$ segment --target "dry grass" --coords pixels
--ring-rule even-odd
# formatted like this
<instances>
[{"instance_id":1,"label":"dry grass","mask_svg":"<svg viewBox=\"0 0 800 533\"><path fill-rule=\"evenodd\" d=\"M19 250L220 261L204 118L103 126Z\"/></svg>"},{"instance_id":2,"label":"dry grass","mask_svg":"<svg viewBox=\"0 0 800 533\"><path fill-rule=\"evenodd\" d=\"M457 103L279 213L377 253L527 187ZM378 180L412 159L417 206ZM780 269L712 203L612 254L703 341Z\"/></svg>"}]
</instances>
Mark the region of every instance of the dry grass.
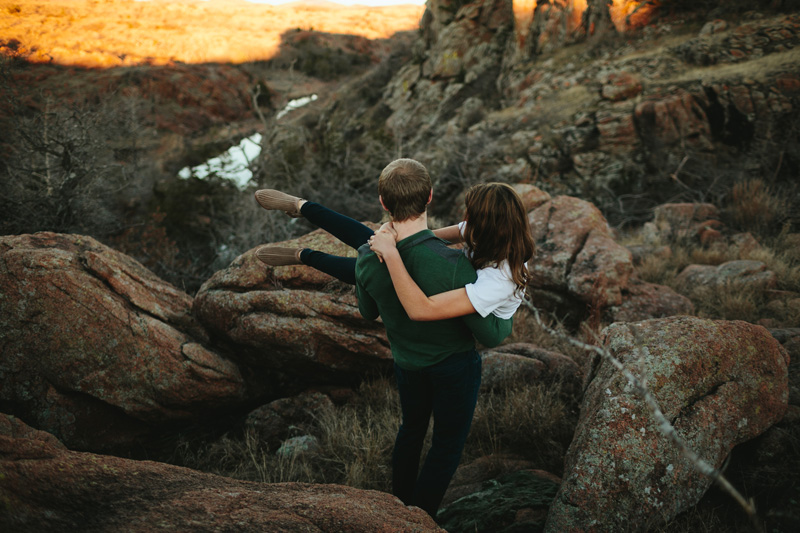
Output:
<instances>
[{"instance_id":1,"label":"dry grass","mask_svg":"<svg viewBox=\"0 0 800 533\"><path fill-rule=\"evenodd\" d=\"M644 281L672 287L691 299L695 306L698 316L715 319L740 320L757 323L762 319L769 318L774 320L776 327L796 327L800 322L800 309L770 303L769 295L763 289L744 286L722 288L698 287L682 290L676 282L676 277L689 264L716 265L737 259L762 261L768 269L775 273L778 281L777 289L791 293L800 292L800 260L796 248L787 243L788 234L766 242L758 249L741 251L735 247L725 248L707 248L689 245L673 245L671 256L664 258L653 256L646 257L637 268L637 274Z\"/></svg>"},{"instance_id":2,"label":"dry grass","mask_svg":"<svg viewBox=\"0 0 800 533\"><path fill-rule=\"evenodd\" d=\"M776 276L778 293L745 286L714 288L694 286L683 293L692 300L699 316L716 319L743 320L757 324L763 319L770 319L775 327L796 327L800 322L800 309L795 303L786 303L794 298L793 293L800 293L800 237L791 231L791 206L786 194L781 195L772 190L761 180L748 180L734 185L727 196L729 204L725 209L728 226L738 231L749 232L757 236L758 247L717 244L706 246L684 240L669 243L671 254L667 256L649 255L637 267L637 275L645 281L668 286L681 291L675 280L685 267L692 264L716 265L735 260L753 260L763 262ZM631 236L628 244L635 244L635 236Z\"/></svg>"},{"instance_id":3,"label":"dry grass","mask_svg":"<svg viewBox=\"0 0 800 533\"><path fill-rule=\"evenodd\" d=\"M581 363L586 355L582 351L561 338L552 336L537 323L532 313L524 305L519 308L514 317L514 322L511 335L507 338L507 343L522 342L532 344L543 349L563 354ZM551 317L543 317L547 325L559 331L567 331L566 327Z\"/></svg>"},{"instance_id":4,"label":"dry grass","mask_svg":"<svg viewBox=\"0 0 800 533\"><path fill-rule=\"evenodd\" d=\"M189 437L181 439L170 462L198 470L234 478L268 483L287 482L336 483L363 489L389 491L391 480L390 456L400 417L396 391L389 380L382 379L362 385L353 402L322 413L317 422L322 436L319 440L321 451L317 453L278 454L264 445L262 440L255 432L247 431L240 433L233 431L218 438L202 442Z\"/></svg>"},{"instance_id":5,"label":"dry grass","mask_svg":"<svg viewBox=\"0 0 800 533\"><path fill-rule=\"evenodd\" d=\"M791 50L772 54L744 62L736 63L722 64L706 67L701 67L687 70L671 78L660 80L659 84L672 84L700 80L708 82L746 78L761 82L768 81L774 73L793 69L800 61L800 49Z\"/></svg>"},{"instance_id":6,"label":"dry grass","mask_svg":"<svg viewBox=\"0 0 800 533\"><path fill-rule=\"evenodd\" d=\"M329 411L319 422L324 434L321 443L325 460L334 471L337 482L358 488L391 491L391 452L400 421L399 401L396 390L390 380L379 380L362 385L355 403Z\"/></svg>"},{"instance_id":7,"label":"dry grass","mask_svg":"<svg viewBox=\"0 0 800 533\"><path fill-rule=\"evenodd\" d=\"M765 235L773 228L781 228L780 222L786 217L788 209L786 200L775 193L759 178L736 183L733 187L730 194L727 210L733 224L739 228L747 228L747 230L760 235Z\"/></svg>"},{"instance_id":8,"label":"dry grass","mask_svg":"<svg viewBox=\"0 0 800 533\"><path fill-rule=\"evenodd\" d=\"M391 454L400 420L400 411L396 388L390 378L364 383L349 403L324 413L317 421L321 433L319 453L277 454L265 446L257 434L249 431L227 433L221 437L202 442L188 438L182 439L169 462L202 471L239 479L270 483L284 482L337 483L359 488L386 491L391 491ZM491 453L513 453L533 461L551 471L560 472L564 454L571 438L576 414L572 405L567 403L558 384L552 385L518 383L507 390L480 395L470 435L465 449L463 463ZM430 434L425 449L430 445Z\"/></svg>"},{"instance_id":9,"label":"dry grass","mask_svg":"<svg viewBox=\"0 0 800 533\"><path fill-rule=\"evenodd\" d=\"M689 251L683 247L672 247L672 254L668 257L662 257L655 255L651 255L643 259L643 260L636 270L639 277L643 280L652 283L670 286L674 285L674 279L682 269L689 264L691 264Z\"/></svg>"},{"instance_id":10,"label":"dry grass","mask_svg":"<svg viewBox=\"0 0 800 533\"><path fill-rule=\"evenodd\" d=\"M478 403L465 450L465 461L492 454L514 453L535 462L538 467L559 474L563 467L563 457L571 440L577 415L573 408L564 398L560 384L520 383L495 392L481 394Z\"/></svg>"},{"instance_id":11,"label":"dry grass","mask_svg":"<svg viewBox=\"0 0 800 533\"><path fill-rule=\"evenodd\" d=\"M697 314L702 317L727 320L740 320L755 323L766 316L763 309L765 302L762 290L747 285L742 286L719 288L699 287L687 294L693 301L696 307Z\"/></svg>"}]
</instances>

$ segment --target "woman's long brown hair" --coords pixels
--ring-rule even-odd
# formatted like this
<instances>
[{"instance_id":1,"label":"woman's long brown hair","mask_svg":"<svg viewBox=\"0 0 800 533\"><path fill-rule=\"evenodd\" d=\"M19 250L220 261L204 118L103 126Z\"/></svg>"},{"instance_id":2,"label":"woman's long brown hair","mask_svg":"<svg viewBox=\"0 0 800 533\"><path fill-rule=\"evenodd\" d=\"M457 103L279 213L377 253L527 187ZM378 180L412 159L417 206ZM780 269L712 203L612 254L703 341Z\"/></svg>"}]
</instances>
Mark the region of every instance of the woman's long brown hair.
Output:
<instances>
[{"instance_id":1,"label":"woman's long brown hair","mask_svg":"<svg viewBox=\"0 0 800 533\"><path fill-rule=\"evenodd\" d=\"M466 208L465 220L467 221L464 237L465 244L471 249L471 263L476 270L486 267L498 267L503 260L508 260L513 280L520 295L525 289L529 276L525 264L535 253L535 247L525 209L521 199L515 190L507 184L495 182L475 185L467 191L465 200Z\"/></svg>"}]
</instances>

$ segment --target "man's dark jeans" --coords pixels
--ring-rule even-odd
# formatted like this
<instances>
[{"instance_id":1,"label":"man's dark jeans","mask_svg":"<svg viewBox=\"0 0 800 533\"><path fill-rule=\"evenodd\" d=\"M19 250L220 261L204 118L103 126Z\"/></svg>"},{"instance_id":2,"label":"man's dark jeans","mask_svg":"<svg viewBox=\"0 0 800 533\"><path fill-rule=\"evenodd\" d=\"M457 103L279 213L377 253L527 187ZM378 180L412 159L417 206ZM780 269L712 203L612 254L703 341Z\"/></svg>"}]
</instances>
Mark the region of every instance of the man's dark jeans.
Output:
<instances>
[{"instance_id":1,"label":"man's dark jeans","mask_svg":"<svg viewBox=\"0 0 800 533\"><path fill-rule=\"evenodd\" d=\"M402 423L397 436L392 457L393 475L393 494L402 500L405 504L418 506L434 517L461 458L462 452L470 427L477 400L481 377L481 358L475 350L452 355L442 362L417 371L404 370L395 365L395 374L399 392L402 411ZM431 415L433 413L434 425L432 443L424 464L418 476L420 456Z\"/></svg>"}]
</instances>

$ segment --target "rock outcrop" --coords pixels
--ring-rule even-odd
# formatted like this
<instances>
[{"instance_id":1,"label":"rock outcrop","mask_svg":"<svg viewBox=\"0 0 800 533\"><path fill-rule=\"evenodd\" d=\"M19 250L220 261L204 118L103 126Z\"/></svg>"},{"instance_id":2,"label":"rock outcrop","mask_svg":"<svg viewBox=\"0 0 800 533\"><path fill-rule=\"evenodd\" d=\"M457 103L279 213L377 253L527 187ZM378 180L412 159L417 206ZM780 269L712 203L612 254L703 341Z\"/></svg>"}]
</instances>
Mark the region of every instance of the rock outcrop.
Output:
<instances>
[{"instance_id":1,"label":"rock outcrop","mask_svg":"<svg viewBox=\"0 0 800 533\"><path fill-rule=\"evenodd\" d=\"M745 177L773 176L776 183L790 182L793 174L783 155L797 153L796 123L800 100L800 82L796 70L800 23L797 13L783 14L760 9L757 16L743 21L726 17L726 30L698 32L696 22L705 22L706 10L687 7L660 9L640 3L634 13L616 13L615 26L638 30L619 40L612 28L597 36L597 26L608 26L607 2L591 1L582 19L571 1L538 2L525 27L514 27L510 3L496 0L469 3L445 0L429 2L413 56L383 80L383 92L347 113L339 102L362 92L377 95L374 77L356 82L329 104L328 122L314 130L322 136L347 131L347 146L355 149L381 138L387 155L399 142L407 155L429 166L440 204L432 204L435 216L453 218L462 207L453 200L470 183L499 179L513 183L535 183L552 195L565 194L590 200L602 209L613 225L641 218L647 209L674 198L701 198L711 179L723 187ZM314 169L314 153L303 168ZM660 51L641 55L641 49Z\"/></svg>"},{"instance_id":2,"label":"rock outcrop","mask_svg":"<svg viewBox=\"0 0 800 533\"><path fill-rule=\"evenodd\" d=\"M678 293L671 288L666 286L645 282L637 278L631 278L626 289L622 292L623 300L620 305L609 307L606 313L608 322L630 322L681 315L693 315L695 311L694 305L690 299Z\"/></svg>"},{"instance_id":3,"label":"rock outcrop","mask_svg":"<svg viewBox=\"0 0 800 533\"><path fill-rule=\"evenodd\" d=\"M535 288L566 294L575 299L601 308L622 303L622 290L626 287L633 268L632 256L629 250L615 242L606 220L600 211L592 204L574 197L558 196L534 209L528 216L536 246L536 253L528 264L532 279L530 285Z\"/></svg>"},{"instance_id":4,"label":"rock outcrop","mask_svg":"<svg viewBox=\"0 0 800 533\"><path fill-rule=\"evenodd\" d=\"M51 432L73 449L105 450L130 444L135 438L162 424L193 419L238 404L252 394L238 366L207 346L207 335L190 313L191 297L162 281L134 260L84 236L41 233L30 235L0 237L0 408L24 418L39 429Z\"/></svg>"},{"instance_id":5,"label":"rock outcrop","mask_svg":"<svg viewBox=\"0 0 800 533\"><path fill-rule=\"evenodd\" d=\"M735 260L716 265L689 265L677 276L675 281L682 290L688 291L703 287L713 290L739 290L746 288L755 291L762 291L775 288L778 279L776 273L767 269L767 265L761 261L747 260Z\"/></svg>"},{"instance_id":6,"label":"rock outcrop","mask_svg":"<svg viewBox=\"0 0 800 533\"><path fill-rule=\"evenodd\" d=\"M353 288L305 265L270 267L259 261L252 250L235 259L229 267L218 272L201 287L194 301L194 314L219 343L236 344L235 356L236 360L253 367L261 374L280 380L280 391L288 391L313 384L336 383L352 383L371 373L389 371L391 367L391 352L382 323L364 320L359 313ZM333 254L354 256L355 252L324 231L317 230L298 239L279 244L288 247L307 247Z\"/></svg>"},{"instance_id":7,"label":"rock outcrop","mask_svg":"<svg viewBox=\"0 0 800 533\"><path fill-rule=\"evenodd\" d=\"M269 484L241 481L150 461L139 461L68 450L51 435L32 429L14 417L0 414L0 498L4 502L0 520L0 529L22 533L47 531L123 532L190 531L206 532L221 531L261 532L266 531L364 532L441 532L431 518L419 508L408 508L390 494L330 484L323 485L292 483Z\"/></svg>"},{"instance_id":8,"label":"rock outcrop","mask_svg":"<svg viewBox=\"0 0 800 533\"><path fill-rule=\"evenodd\" d=\"M565 393L579 395L583 378L583 372L577 363L571 358L565 355L540 348L535 345L527 343L512 343L500 346L482 353L482 369L481 388L486 389L494 389L516 384L533 383L560 383Z\"/></svg>"},{"instance_id":9,"label":"rock outcrop","mask_svg":"<svg viewBox=\"0 0 800 533\"><path fill-rule=\"evenodd\" d=\"M766 329L743 322L712 321L691 317L677 317L629 324L615 323L606 331L605 348L647 382L663 413L687 445L714 467L719 468L733 447L758 435L781 419L786 411L788 394L787 353ZM585 395L575 436L566 456L563 481L549 514L545 531L557 533L573 531L644 531L662 521L666 521L698 502L712 482L683 457L660 431L650 412L622 374L606 361L597 359Z\"/></svg>"},{"instance_id":10,"label":"rock outcrop","mask_svg":"<svg viewBox=\"0 0 800 533\"><path fill-rule=\"evenodd\" d=\"M264 405L250 412L245 421L245 427L255 432L258 436L261 443L272 450L276 450L287 438L300 437L308 435L314 436L319 433L319 419L334 408L333 403L328 396L320 392L314 392L308 391L293 397L281 398Z\"/></svg>"}]
</instances>

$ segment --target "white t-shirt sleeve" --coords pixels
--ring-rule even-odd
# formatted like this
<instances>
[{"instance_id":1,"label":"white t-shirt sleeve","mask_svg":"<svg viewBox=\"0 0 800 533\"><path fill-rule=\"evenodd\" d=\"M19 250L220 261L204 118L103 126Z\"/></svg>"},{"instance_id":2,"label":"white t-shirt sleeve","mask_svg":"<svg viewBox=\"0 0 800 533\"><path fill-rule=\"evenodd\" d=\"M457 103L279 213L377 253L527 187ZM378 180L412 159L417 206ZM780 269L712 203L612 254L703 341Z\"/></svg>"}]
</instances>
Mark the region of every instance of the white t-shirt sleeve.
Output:
<instances>
[{"instance_id":1,"label":"white t-shirt sleeve","mask_svg":"<svg viewBox=\"0 0 800 533\"><path fill-rule=\"evenodd\" d=\"M511 318L521 303L522 299L516 292L516 285L513 281L507 262L503 262L500 268L489 267L478 270L476 282L465 286L468 298L477 312L483 317L488 316L491 312L500 318Z\"/></svg>"}]
</instances>

